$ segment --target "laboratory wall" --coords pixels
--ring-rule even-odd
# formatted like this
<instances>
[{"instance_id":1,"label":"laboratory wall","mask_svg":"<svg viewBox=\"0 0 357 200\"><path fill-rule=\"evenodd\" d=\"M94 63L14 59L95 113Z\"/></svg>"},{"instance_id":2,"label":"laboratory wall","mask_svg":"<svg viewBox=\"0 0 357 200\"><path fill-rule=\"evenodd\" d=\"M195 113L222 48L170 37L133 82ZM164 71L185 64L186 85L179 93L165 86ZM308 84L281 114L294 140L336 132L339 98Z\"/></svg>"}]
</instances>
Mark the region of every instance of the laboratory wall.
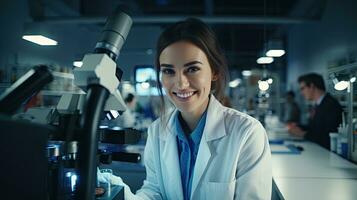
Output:
<instances>
[{"instance_id":1,"label":"laboratory wall","mask_svg":"<svg viewBox=\"0 0 357 200\"><path fill-rule=\"evenodd\" d=\"M287 89L298 90L297 79L300 75L310 72L315 72L320 73L327 79L327 68L346 64L349 62L357 61L357 1L353 0L346 0L342 1L336 0L328 0L324 11L322 17L315 22L312 22L296 25L290 28L288 34L288 42L287 57L288 61L287 80Z\"/></svg>"}]
</instances>

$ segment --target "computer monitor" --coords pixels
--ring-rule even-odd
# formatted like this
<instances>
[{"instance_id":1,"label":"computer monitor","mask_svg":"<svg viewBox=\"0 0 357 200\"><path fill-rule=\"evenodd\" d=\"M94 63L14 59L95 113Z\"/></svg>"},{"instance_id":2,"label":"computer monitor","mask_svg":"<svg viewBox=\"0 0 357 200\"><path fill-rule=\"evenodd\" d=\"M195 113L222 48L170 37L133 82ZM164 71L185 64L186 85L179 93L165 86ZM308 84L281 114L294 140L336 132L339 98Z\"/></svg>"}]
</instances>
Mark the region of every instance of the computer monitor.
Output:
<instances>
[{"instance_id":1,"label":"computer monitor","mask_svg":"<svg viewBox=\"0 0 357 200\"><path fill-rule=\"evenodd\" d=\"M157 80L156 76L156 72L153 66L149 65L137 65L139 66L135 66L135 73L134 71L135 77L135 86L136 94L140 96L157 96L158 92L156 86L156 80Z\"/></svg>"}]
</instances>

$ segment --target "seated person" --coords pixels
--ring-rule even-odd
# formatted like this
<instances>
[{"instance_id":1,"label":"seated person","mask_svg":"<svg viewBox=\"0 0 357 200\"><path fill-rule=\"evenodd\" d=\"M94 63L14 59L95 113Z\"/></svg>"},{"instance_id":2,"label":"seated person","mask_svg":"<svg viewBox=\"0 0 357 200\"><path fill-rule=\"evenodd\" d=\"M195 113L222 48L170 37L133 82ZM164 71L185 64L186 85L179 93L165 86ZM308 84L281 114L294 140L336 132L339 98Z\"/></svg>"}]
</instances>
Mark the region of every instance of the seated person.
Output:
<instances>
[{"instance_id":1,"label":"seated person","mask_svg":"<svg viewBox=\"0 0 357 200\"><path fill-rule=\"evenodd\" d=\"M329 135L330 132L337 132L337 129L342 120L342 108L338 101L325 91L325 87L324 82L322 76L315 73L311 73L299 77L298 80L301 92L305 99L314 102L315 108L311 115L310 123L306 127L293 123L289 124L288 128L290 133L295 136L305 137L305 138L322 146L328 149L330 148L330 144Z\"/></svg>"},{"instance_id":2,"label":"seated person","mask_svg":"<svg viewBox=\"0 0 357 200\"><path fill-rule=\"evenodd\" d=\"M288 91L286 94L286 102L284 108L284 121L285 123L289 123L293 122L297 124L299 124L300 120L300 110L298 105L294 99L295 95L293 91Z\"/></svg>"}]
</instances>

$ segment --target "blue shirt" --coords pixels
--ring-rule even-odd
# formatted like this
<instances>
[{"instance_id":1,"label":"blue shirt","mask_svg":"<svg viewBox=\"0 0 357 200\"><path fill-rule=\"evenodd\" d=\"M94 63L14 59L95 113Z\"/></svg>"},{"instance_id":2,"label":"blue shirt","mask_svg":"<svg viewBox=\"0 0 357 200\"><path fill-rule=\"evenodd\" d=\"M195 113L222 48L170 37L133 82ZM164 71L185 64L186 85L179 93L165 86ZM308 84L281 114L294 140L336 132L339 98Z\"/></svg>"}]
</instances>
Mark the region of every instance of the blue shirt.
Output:
<instances>
[{"instance_id":1,"label":"blue shirt","mask_svg":"<svg viewBox=\"0 0 357 200\"><path fill-rule=\"evenodd\" d=\"M177 140L180 163L180 166L182 185L184 197L185 200L189 200L190 198L192 183L192 179L194 171L195 162L197 157L200 141L202 136L205 125L207 112L204 112L199 121L197 126L190 135L186 136L184 132L181 124L179 120L179 113L178 111L175 120L176 127L177 133Z\"/></svg>"}]
</instances>

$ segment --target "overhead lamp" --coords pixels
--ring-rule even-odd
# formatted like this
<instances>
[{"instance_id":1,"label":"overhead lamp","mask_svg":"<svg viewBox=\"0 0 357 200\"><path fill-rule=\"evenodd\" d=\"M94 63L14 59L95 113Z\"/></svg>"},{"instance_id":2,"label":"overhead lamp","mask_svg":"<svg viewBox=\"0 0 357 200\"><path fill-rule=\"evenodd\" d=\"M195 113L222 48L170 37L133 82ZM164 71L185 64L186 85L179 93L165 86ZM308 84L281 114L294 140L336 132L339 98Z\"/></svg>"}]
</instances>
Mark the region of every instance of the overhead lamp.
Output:
<instances>
[{"instance_id":1,"label":"overhead lamp","mask_svg":"<svg viewBox=\"0 0 357 200\"><path fill-rule=\"evenodd\" d=\"M242 75L248 77L246 76L251 76L252 74L253 73L249 70L243 70L242 73Z\"/></svg>"},{"instance_id":2,"label":"overhead lamp","mask_svg":"<svg viewBox=\"0 0 357 200\"><path fill-rule=\"evenodd\" d=\"M22 39L23 39L42 46L53 46L58 45L58 42L57 41L53 39L53 37L56 38L53 32L48 26L45 26L41 24L25 23L24 26Z\"/></svg>"},{"instance_id":3,"label":"overhead lamp","mask_svg":"<svg viewBox=\"0 0 357 200\"><path fill-rule=\"evenodd\" d=\"M274 39L276 40L271 40L267 43L266 47L267 51L265 55L269 57L280 57L284 55L285 53L285 51L283 47L283 42L280 40Z\"/></svg>"},{"instance_id":4,"label":"overhead lamp","mask_svg":"<svg viewBox=\"0 0 357 200\"><path fill-rule=\"evenodd\" d=\"M356 81L356 77L352 77L351 79L350 77L350 82L353 83Z\"/></svg>"},{"instance_id":5,"label":"overhead lamp","mask_svg":"<svg viewBox=\"0 0 357 200\"><path fill-rule=\"evenodd\" d=\"M237 78L238 79L235 79L229 82L229 87L234 88L238 86L241 82L241 80Z\"/></svg>"},{"instance_id":6,"label":"overhead lamp","mask_svg":"<svg viewBox=\"0 0 357 200\"><path fill-rule=\"evenodd\" d=\"M269 50L266 52L266 56L271 57L280 57L284 55L285 54L285 50L275 49L271 49L273 50Z\"/></svg>"},{"instance_id":7,"label":"overhead lamp","mask_svg":"<svg viewBox=\"0 0 357 200\"><path fill-rule=\"evenodd\" d=\"M275 60L271 57L262 57L258 58L256 62L259 64L269 64L273 62Z\"/></svg>"},{"instance_id":8,"label":"overhead lamp","mask_svg":"<svg viewBox=\"0 0 357 200\"><path fill-rule=\"evenodd\" d=\"M258 83L258 87L261 91L265 91L269 89L269 83L266 81L259 80Z\"/></svg>"},{"instance_id":9,"label":"overhead lamp","mask_svg":"<svg viewBox=\"0 0 357 200\"><path fill-rule=\"evenodd\" d=\"M73 64L73 66L77 67L81 67L83 64L83 62L81 61L74 61Z\"/></svg>"},{"instance_id":10,"label":"overhead lamp","mask_svg":"<svg viewBox=\"0 0 357 200\"><path fill-rule=\"evenodd\" d=\"M349 81L343 80L338 81L340 80L338 80L335 74L330 74L330 78L331 78L334 85L334 89L340 91L347 89L349 85Z\"/></svg>"},{"instance_id":11,"label":"overhead lamp","mask_svg":"<svg viewBox=\"0 0 357 200\"><path fill-rule=\"evenodd\" d=\"M349 82L347 81L340 81L334 85L334 88L339 91L341 91L347 89L349 85Z\"/></svg>"},{"instance_id":12,"label":"overhead lamp","mask_svg":"<svg viewBox=\"0 0 357 200\"><path fill-rule=\"evenodd\" d=\"M268 84L272 84L273 83L273 79L272 78L268 78L267 80Z\"/></svg>"},{"instance_id":13,"label":"overhead lamp","mask_svg":"<svg viewBox=\"0 0 357 200\"><path fill-rule=\"evenodd\" d=\"M43 46L54 46L58 44L57 41L54 40L42 35L23 35L22 37L23 39L37 44Z\"/></svg>"}]
</instances>

